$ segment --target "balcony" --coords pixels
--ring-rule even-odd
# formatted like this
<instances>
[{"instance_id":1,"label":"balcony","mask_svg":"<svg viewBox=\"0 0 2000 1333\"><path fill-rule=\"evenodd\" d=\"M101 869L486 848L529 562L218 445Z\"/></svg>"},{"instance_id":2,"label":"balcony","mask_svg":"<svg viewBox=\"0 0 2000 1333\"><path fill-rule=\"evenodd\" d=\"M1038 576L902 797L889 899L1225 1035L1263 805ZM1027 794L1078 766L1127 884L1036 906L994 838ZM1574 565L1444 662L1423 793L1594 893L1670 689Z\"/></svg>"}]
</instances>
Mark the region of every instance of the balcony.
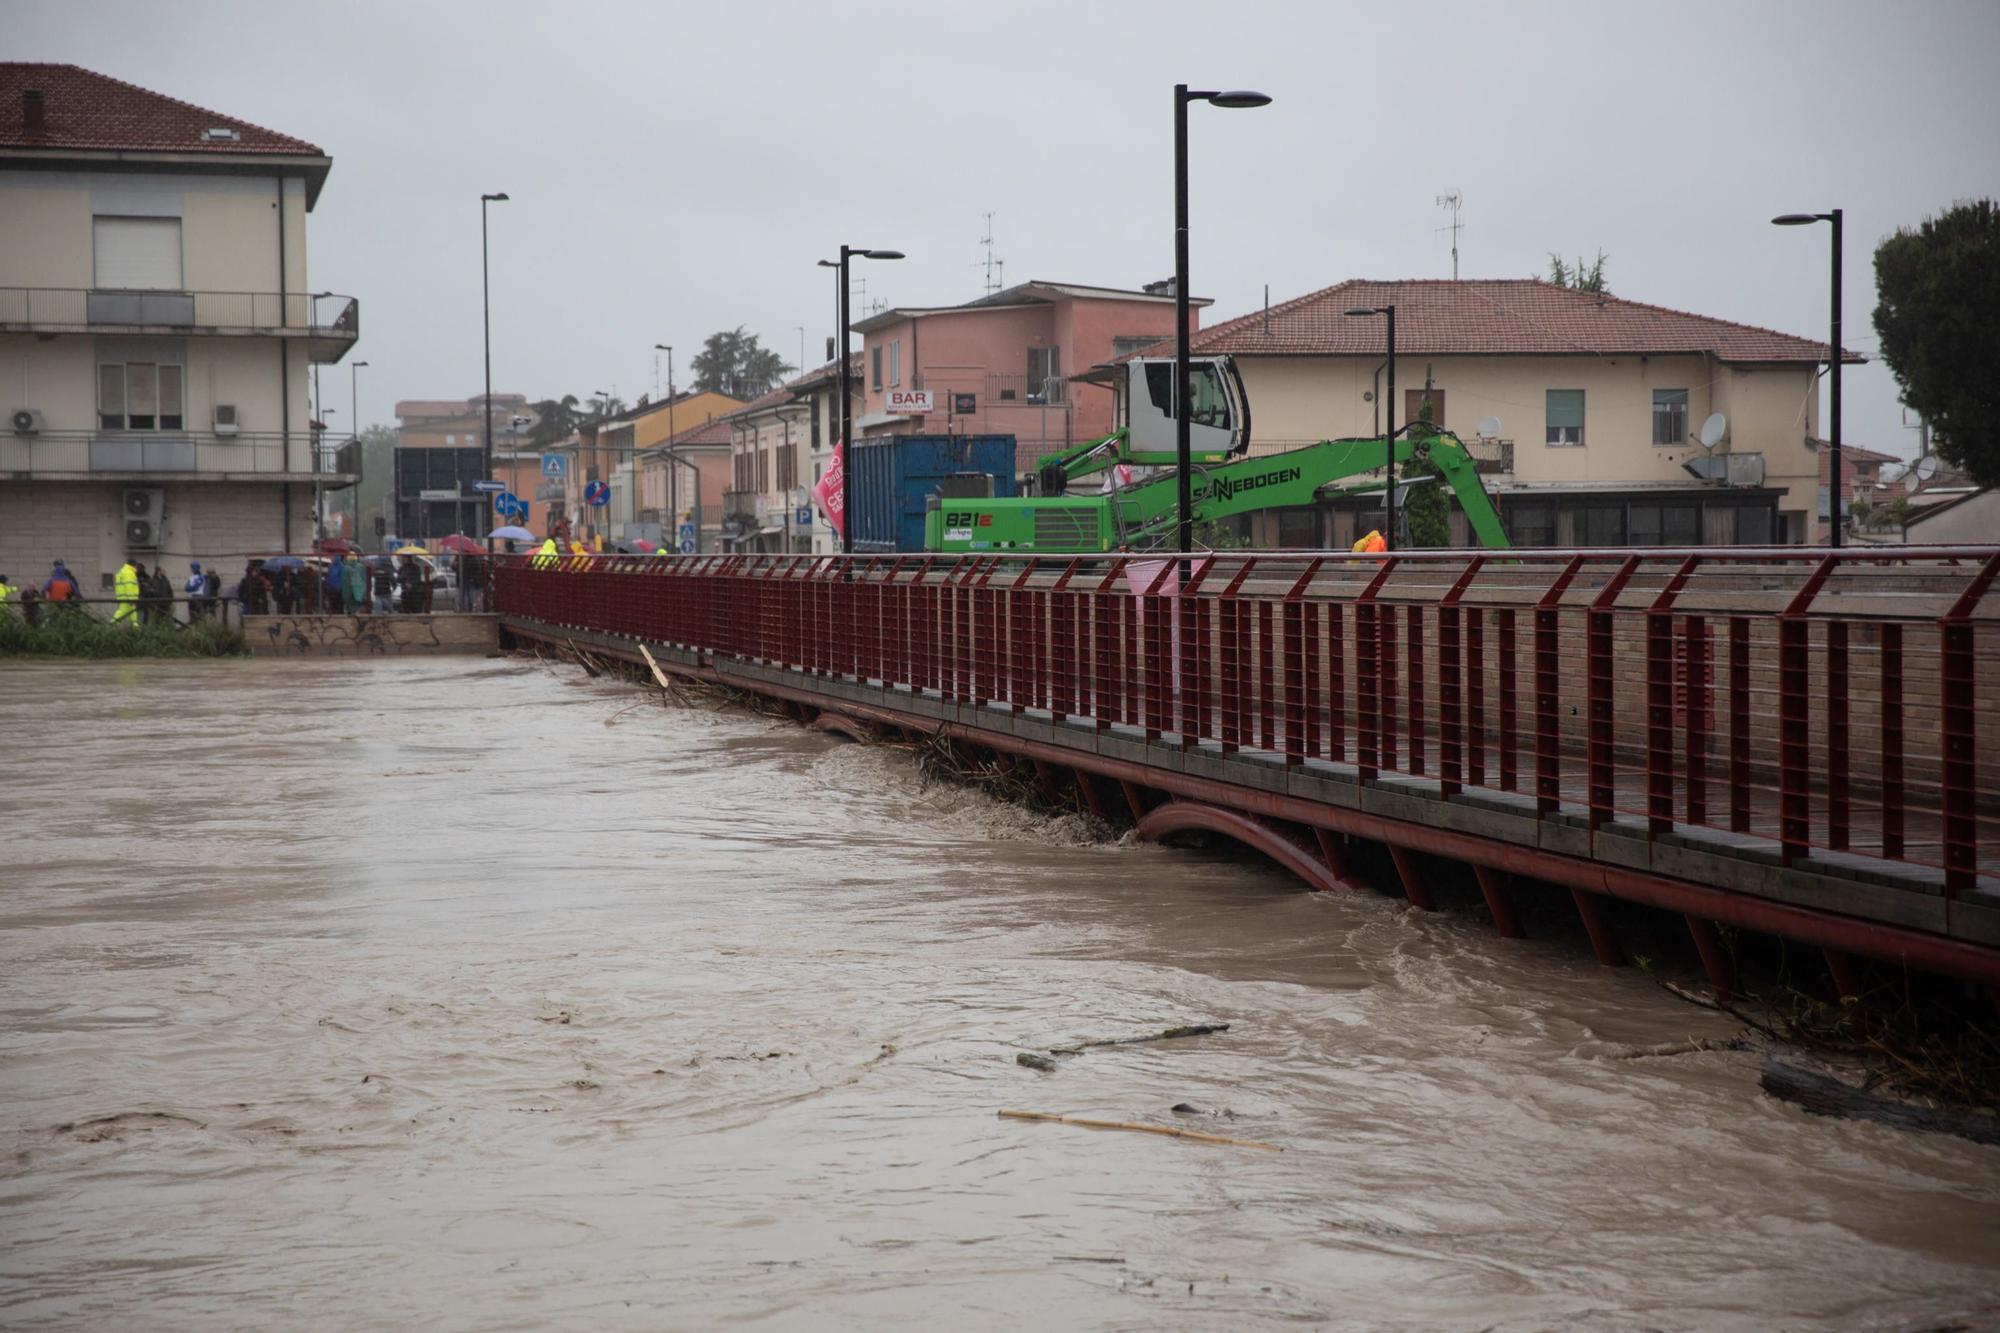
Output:
<instances>
[{"instance_id":1,"label":"balcony","mask_svg":"<svg viewBox=\"0 0 2000 1333\"><path fill-rule=\"evenodd\" d=\"M1467 453L1474 461L1477 473L1481 475L1513 475L1515 442L1509 439L1475 438L1463 441Z\"/></svg>"},{"instance_id":2,"label":"balcony","mask_svg":"<svg viewBox=\"0 0 2000 1333\"><path fill-rule=\"evenodd\" d=\"M315 442L306 431L294 432L288 441L281 433L242 433L231 437L196 431L132 432L48 431L30 435L0 434L0 479L18 481L192 481L319 482L337 489L359 479L360 450L353 440Z\"/></svg>"},{"instance_id":3,"label":"balcony","mask_svg":"<svg viewBox=\"0 0 2000 1333\"><path fill-rule=\"evenodd\" d=\"M989 373L985 376L985 388L981 406L1007 404L1030 406L1059 405L1065 402L1066 384L1059 376L1032 381L1027 375L1017 375Z\"/></svg>"},{"instance_id":4,"label":"balcony","mask_svg":"<svg viewBox=\"0 0 2000 1333\"><path fill-rule=\"evenodd\" d=\"M338 362L359 339L358 301L354 297L297 293L108 290L52 288L0 287L0 333L73 334L121 333L150 335L283 337L305 340L312 362L328 364Z\"/></svg>"}]
</instances>

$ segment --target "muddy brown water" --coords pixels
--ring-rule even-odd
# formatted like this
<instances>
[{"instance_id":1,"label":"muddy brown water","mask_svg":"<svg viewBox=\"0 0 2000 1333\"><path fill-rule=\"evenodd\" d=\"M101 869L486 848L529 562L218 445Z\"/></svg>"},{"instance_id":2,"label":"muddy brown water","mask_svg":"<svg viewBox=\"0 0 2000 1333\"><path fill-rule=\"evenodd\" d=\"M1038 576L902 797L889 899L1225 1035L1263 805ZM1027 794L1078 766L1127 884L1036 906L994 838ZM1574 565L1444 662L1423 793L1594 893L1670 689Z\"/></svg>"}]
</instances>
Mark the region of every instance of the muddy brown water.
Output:
<instances>
[{"instance_id":1,"label":"muddy brown water","mask_svg":"<svg viewBox=\"0 0 2000 1333\"><path fill-rule=\"evenodd\" d=\"M2000 1153L1968 1143L1808 1118L1757 1093L1754 1055L1717 1052L1631 1062L1610 1052L1733 1029L1565 941L1502 942L1470 916L1417 914L1392 898L1309 896L1279 872L1235 856L1133 845L920 780L908 759L741 713L660 709L629 687L513 661L40 664L1 668L0 919L0 1322L10 1326L981 1327L1909 1328L2000 1321ZM1284 1145L1282 1155L995 1118L1001 1106L1170 1123L1180 1102L1209 1110L1199 1128ZM1218 1037L1094 1050L1044 1076L1016 1065L1017 1052L1199 1021L1232 1024Z\"/></svg>"}]
</instances>

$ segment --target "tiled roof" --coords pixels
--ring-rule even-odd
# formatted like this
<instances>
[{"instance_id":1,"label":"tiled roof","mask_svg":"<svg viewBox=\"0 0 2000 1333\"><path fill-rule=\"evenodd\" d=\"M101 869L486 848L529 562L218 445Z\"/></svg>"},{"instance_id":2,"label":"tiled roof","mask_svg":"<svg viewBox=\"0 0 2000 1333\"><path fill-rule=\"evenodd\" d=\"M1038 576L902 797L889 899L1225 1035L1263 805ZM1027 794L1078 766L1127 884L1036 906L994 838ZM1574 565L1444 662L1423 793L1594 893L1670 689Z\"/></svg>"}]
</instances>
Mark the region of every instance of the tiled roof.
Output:
<instances>
[{"instance_id":1,"label":"tiled roof","mask_svg":"<svg viewBox=\"0 0 2000 1333\"><path fill-rule=\"evenodd\" d=\"M5 62L0 63L0 146L43 149L150 151L228 155L259 154L324 157L323 151L311 143L193 105L75 65ZM25 93L40 92L46 128L36 133L26 128ZM234 130L235 139L204 139L203 132L215 128Z\"/></svg>"},{"instance_id":2,"label":"tiled roof","mask_svg":"<svg viewBox=\"0 0 2000 1333\"><path fill-rule=\"evenodd\" d=\"M1356 278L1198 332L1190 347L1195 353L1251 355L1380 355L1385 344L1382 320L1345 316L1350 307L1397 306L1397 355L1630 355L1708 353L1725 362L1811 362L1824 359L1827 344L1760 328L1623 299L1560 287L1537 279L1375 281ZM1846 351L1844 361L1857 364L1863 358ZM1165 343L1144 350L1157 355Z\"/></svg>"},{"instance_id":3,"label":"tiled roof","mask_svg":"<svg viewBox=\"0 0 2000 1333\"><path fill-rule=\"evenodd\" d=\"M714 417L703 423L683 430L662 443L668 446L729 445L731 438L728 417Z\"/></svg>"}]
</instances>

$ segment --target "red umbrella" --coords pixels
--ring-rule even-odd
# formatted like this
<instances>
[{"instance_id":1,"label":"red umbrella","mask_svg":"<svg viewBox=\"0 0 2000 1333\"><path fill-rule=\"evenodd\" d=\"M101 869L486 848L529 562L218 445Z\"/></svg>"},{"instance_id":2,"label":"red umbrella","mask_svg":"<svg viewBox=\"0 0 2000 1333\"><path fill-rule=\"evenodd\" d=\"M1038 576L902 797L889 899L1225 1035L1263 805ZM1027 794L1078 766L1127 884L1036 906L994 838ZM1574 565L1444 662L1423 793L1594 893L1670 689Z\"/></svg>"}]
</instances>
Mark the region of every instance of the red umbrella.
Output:
<instances>
[{"instance_id":1,"label":"red umbrella","mask_svg":"<svg viewBox=\"0 0 2000 1333\"><path fill-rule=\"evenodd\" d=\"M649 553L657 549L656 543L646 539L636 539L630 544L638 551Z\"/></svg>"},{"instance_id":2,"label":"red umbrella","mask_svg":"<svg viewBox=\"0 0 2000 1333\"><path fill-rule=\"evenodd\" d=\"M433 543L434 548L440 551L463 554L472 554L483 553L485 548L481 543L461 535L454 534L439 539Z\"/></svg>"},{"instance_id":3,"label":"red umbrella","mask_svg":"<svg viewBox=\"0 0 2000 1333\"><path fill-rule=\"evenodd\" d=\"M315 541L314 546L315 552L333 555L349 555L360 554L361 548L351 542L338 538L325 538Z\"/></svg>"}]
</instances>

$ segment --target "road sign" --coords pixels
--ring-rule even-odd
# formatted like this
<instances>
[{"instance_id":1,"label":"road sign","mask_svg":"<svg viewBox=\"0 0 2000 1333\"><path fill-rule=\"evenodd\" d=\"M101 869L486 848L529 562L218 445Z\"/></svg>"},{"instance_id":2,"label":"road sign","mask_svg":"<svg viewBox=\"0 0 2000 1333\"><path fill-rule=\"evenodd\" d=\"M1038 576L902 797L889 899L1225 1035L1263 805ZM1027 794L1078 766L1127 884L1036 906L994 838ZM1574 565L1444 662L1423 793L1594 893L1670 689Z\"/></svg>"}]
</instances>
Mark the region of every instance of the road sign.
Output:
<instances>
[{"instance_id":1,"label":"road sign","mask_svg":"<svg viewBox=\"0 0 2000 1333\"><path fill-rule=\"evenodd\" d=\"M963 416L975 414L977 409L977 393L955 393L953 397L955 415Z\"/></svg>"},{"instance_id":2,"label":"road sign","mask_svg":"<svg viewBox=\"0 0 2000 1333\"><path fill-rule=\"evenodd\" d=\"M810 527L812 523L812 509L808 506L798 506L795 511L794 520L795 526L804 527Z\"/></svg>"},{"instance_id":3,"label":"road sign","mask_svg":"<svg viewBox=\"0 0 2000 1333\"><path fill-rule=\"evenodd\" d=\"M493 503L496 511L505 514L519 506L520 502L518 497L503 488L494 497Z\"/></svg>"},{"instance_id":4,"label":"road sign","mask_svg":"<svg viewBox=\"0 0 2000 1333\"><path fill-rule=\"evenodd\" d=\"M541 473L543 477L560 480L566 476L566 459L564 455L550 454L542 456L541 463Z\"/></svg>"},{"instance_id":5,"label":"road sign","mask_svg":"<svg viewBox=\"0 0 2000 1333\"><path fill-rule=\"evenodd\" d=\"M419 496L420 500L426 502L434 502L455 501L462 498L457 490L452 488L420 489Z\"/></svg>"},{"instance_id":6,"label":"road sign","mask_svg":"<svg viewBox=\"0 0 2000 1333\"><path fill-rule=\"evenodd\" d=\"M686 534L688 530L684 529L679 542L679 550L681 554L688 555L696 554L697 544L694 537Z\"/></svg>"},{"instance_id":7,"label":"road sign","mask_svg":"<svg viewBox=\"0 0 2000 1333\"><path fill-rule=\"evenodd\" d=\"M678 526L677 537L679 543L684 547L696 541L697 537L696 526L692 523L683 523Z\"/></svg>"},{"instance_id":8,"label":"road sign","mask_svg":"<svg viewBox=\"0 0 2000 1333\"><path fill-rule=\"evenodd\" d=\"M507 484L496 480L476 480L471 483L471 489L476 492L484 494L504 494L507 490Z\"/></svg>"},{"instance_id":9,"label":"road sign","mask_svg":"<svg viewBox=\"0 0 2000 1333\"><path fill-rule=\"evenodd\" d=\"M610 488L608 482L600 480L587 483L584 492L585 503L593 507L602 507L609 504L610 497Z\"/></svg>"},{"instance_id":10,"label":"road sign","mask_svg":"<svg viewBox=\"0 0 2000 1333\"><path fill-rule=\"evenodd\" d=\"M497 511L506 517L520 519L525 519L529 512L529 506L517 498L512 501L505 509Z\"/></svg>"}]
</instances>

